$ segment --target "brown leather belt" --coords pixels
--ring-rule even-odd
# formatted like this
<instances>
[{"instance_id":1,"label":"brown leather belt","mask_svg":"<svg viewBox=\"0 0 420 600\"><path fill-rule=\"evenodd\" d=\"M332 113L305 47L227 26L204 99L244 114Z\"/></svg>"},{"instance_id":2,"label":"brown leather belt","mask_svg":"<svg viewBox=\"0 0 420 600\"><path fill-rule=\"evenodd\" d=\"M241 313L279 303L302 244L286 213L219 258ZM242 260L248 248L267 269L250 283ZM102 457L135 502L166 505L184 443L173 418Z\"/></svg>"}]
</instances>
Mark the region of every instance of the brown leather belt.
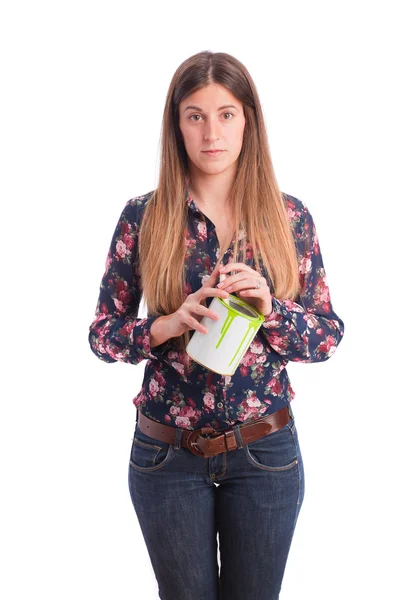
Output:
<instances>
[{"instance_id":1,"label":"brown leather belt","mask_svg":"<svg viewBox=\"0 0 420 600\"><path fill-rule=\"evenodd\" d=\"M204 427L194 430L183 430L181 436L181 446L188 449L194 454L206 458L224 452L234 450L238 448L234 431L230 428L219 431L211 427ZM293 415L289 405L277 411L247 424L240 425L240 430L244 445L257 440L284 427ZM140 430L147 435L175 446L177 427L160 423L149 418L138 410L138 418L137 423Z\"/></svg>"}]
</instances>

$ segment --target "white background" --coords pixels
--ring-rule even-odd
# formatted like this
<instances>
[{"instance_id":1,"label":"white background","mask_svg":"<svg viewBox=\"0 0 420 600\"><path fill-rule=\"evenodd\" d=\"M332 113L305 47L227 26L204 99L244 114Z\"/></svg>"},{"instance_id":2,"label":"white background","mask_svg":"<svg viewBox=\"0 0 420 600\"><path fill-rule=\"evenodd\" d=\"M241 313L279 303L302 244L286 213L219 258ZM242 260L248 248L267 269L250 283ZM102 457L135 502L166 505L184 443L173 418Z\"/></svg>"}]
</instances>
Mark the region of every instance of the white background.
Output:
<instances>
[{"instance_id":1,"label":"white background","mask_svg":"<svg viewBox=\"0 0 420 600\"><path fill-rule=\"evenodd\" d=\"M265 116L273 162L280 188L307 203L316 223L334 309L345 322L345 336L335 355L325 363L287 365L296 396L293 405L305 468L306 491L280 594L284 600L327 599L418 598L418 436L418 244L419 160L418 23L414 2L259 2L255 4L173 2L84 2L8 2L0 14L1 83L2 321L3 386L0 424L2 597L11 600L33 597L48 599L138 598L157 600L157 585L129 495L128 463L135 421L134 397L141 386L144 365L105 364L93 355L88 344L88 328L93 318L111 236L126 200L156 188L158 169L158 144L165 98L171 77L181 62L202 49L230 53L246 65L256 83Z\"/></svg>"}]
</instances>

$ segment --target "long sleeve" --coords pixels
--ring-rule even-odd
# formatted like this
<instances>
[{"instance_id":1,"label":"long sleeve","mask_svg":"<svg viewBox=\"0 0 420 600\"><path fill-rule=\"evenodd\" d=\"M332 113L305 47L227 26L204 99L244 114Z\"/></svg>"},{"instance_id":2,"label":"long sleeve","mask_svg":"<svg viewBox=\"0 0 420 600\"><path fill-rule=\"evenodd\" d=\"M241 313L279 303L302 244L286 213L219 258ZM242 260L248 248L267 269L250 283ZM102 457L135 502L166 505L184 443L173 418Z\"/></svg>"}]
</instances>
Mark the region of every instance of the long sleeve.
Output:
<instances>
[{"instance_id":1,"label":"long sleeve","mask_svg":"<svg viewBox=\"0 0 420 600\"><path fill-rule=\"evenodd\" d=\"M138 253L138 235L140 224L140 216L144 203L145 196L128 200L116 225L106 260L105 269L100 285L100 289L94 319L89 328L89 344L94 354L103 361L110 363L118 361L137 364L146 359L155 359L159 360L169 341L150 349L150 328L158 316L139 319L137 315L142 293L140 282L135 272L135 265Z\"/></svg>"},{"instance_id":2,"label":"long sleeve","mask_svg":"<svg viewBox=\"0 0 420 600\"><path fill-rule=\"evenodd\" d=\"M294 204L294 211L289 207L294 219L294 227L299 263L299 276L303 287L297 302L277 299L272 295L273 312L265 318L260 330L272 349L290 361L307 363L325 361L333 355L344 334L344 323L333 310L322 257L314 221L307 207L301 200Z\"/></svg>"}]
</instances>

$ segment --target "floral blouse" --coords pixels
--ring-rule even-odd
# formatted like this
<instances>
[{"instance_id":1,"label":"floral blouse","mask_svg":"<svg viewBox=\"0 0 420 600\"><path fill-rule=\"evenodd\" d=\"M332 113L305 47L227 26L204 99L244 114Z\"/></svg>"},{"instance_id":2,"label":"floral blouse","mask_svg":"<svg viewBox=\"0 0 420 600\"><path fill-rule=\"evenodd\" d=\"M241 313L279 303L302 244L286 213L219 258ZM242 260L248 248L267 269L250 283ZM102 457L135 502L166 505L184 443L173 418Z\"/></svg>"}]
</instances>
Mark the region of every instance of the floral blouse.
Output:
<instances>
[{"instance_id":1,"label":"floral blouse","mask_svg":"<svg viewBox=\"0 0 420 600\"><path fill-rule=\"evenodd\" d=\"M304 286L298 302L277 299L272 292L272 312L264 321L233 375L228 376L217 374L192 360L189 371L171 339L150 349L150 329L157 316L137 318L142 292L135 270L138 248L138 231L144 209L153 192L126 201L114 232L106 261L94 318L89 328L89 341L92 352L101 360L109 363L120 361L136 365L146 360L142 386L132 401L138 410L156 421L190 430L210 426L220 430L270 414L289 404L295 396L286 369L288 361L308 363L325 361L333 355L344 334L344 323L333 309L314 221L306 205L295 197L285 194L289 218L298 252L300 280ZM185 277L184 298L199 289L212 272L219 257L220 249L214 223L197 207L188 190L185 197L189 207L185 239ZM246 231L241 229L238 244L246 244L246 264L255 269L252 249L247 239ZM223 265L232 262L233 239L223 258Z\"/></svg>"}]
</instances>

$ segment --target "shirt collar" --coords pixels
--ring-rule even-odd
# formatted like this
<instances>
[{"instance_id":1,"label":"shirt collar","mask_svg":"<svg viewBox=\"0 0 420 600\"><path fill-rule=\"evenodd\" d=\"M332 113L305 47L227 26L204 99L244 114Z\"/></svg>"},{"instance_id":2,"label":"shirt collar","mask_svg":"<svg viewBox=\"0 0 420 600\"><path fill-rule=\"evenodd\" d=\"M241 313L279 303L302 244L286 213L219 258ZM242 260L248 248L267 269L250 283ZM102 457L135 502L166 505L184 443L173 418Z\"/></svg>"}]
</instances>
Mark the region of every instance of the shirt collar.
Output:
<instances>
[{"instance_id":1,"label":"shirt collar","mask_svg":"<svg viewBox=\"0 0 420 600\"><path fill-rule=\"evenodd\" d=\"M190 179L189 175L185 175L186 193L186 201L189 208L193 213L197 213L203 217L203 213L202 212L194 201L191 194L190 187Z\"/></svg>"},{"instance_id":2,"label":"shirt collar","mask_svg":"<svg viewBox=\"0 0 420 600\"><path fill-rule=\"evenodd\" d=\"M186 201L190 210L197 213L202 214L202 212L198 207L194 201L191 195L189 186L187 186L186 195Z\"/></svg>"}]
</instances>

